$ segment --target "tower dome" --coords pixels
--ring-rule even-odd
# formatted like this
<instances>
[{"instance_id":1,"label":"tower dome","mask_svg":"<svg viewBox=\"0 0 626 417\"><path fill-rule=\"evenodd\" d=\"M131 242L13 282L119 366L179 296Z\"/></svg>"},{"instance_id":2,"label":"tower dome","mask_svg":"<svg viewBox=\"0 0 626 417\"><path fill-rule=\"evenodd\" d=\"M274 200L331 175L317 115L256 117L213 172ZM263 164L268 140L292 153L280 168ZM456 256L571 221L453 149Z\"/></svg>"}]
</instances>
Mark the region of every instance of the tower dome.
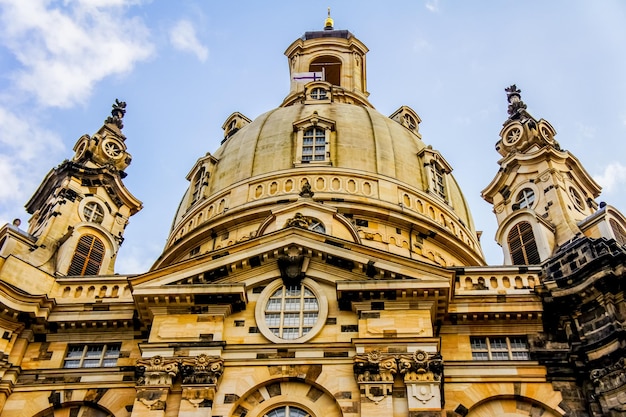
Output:
<instances>
[{"instance_id":1,"label":"tower dome","mask_svg":"<svg viewBox=\"0 0 626 417\"><path fill-rule=\"evenodd\" d=\"M287 49L291 80L290 92L280 106L251 120L239 113L233 113L224 124L225 137L218 151L200 158L188 174L190 186L182 199L163 253L155 264L155 268L252 240L286 227L300 227L340 240L345 240L442 266L485 264L466 200L451 173L452 169L440 153L424 143L419 132L420 117L410 108L404 105L388 117L376 111L367 99L365 61L366 47L348 31L325 27L323 31L307 32Z\"/></svg>"}]
</instances>

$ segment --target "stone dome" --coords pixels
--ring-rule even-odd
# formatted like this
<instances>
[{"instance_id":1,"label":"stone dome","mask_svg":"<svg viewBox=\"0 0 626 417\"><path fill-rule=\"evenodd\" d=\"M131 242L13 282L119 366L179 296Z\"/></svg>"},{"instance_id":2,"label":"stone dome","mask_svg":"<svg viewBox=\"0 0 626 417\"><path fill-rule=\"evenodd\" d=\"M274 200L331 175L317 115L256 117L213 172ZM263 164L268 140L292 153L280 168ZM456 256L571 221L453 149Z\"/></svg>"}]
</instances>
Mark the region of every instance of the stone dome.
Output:
<instances>
[{"instance_id":1,"label":"stone dome","mask_svg":"<svg viewBox=\"0 0 626 417\"><path fill-rule=\"evenodd\" d=\"M286 53L292 63L292 78L312 76L313 82L293 82L290 93L280 107L259 116L253 121L236 112L224 122L225 138L218 150L199 159L188 175L190 186L180 204L163 254L154 268L257 238L293 224L296 217L320 226L312 231L445 266L485 264L469 208L448 164L440 153L424 143L419 132L419 115L404 105L388 118L375 110L367 100L364 73L365 47L358 43L362 56L356 65L351 61L357 42L348 31L340 31L336 38L305 36L295 42ZM334 72L334 82L316 80L318 72L303 72L327 61L336 66L321 75ZM329 42L334 49L333 57L323 46ZM297 64L290 55L298 56Z\"/></svg>"}]
</instances>

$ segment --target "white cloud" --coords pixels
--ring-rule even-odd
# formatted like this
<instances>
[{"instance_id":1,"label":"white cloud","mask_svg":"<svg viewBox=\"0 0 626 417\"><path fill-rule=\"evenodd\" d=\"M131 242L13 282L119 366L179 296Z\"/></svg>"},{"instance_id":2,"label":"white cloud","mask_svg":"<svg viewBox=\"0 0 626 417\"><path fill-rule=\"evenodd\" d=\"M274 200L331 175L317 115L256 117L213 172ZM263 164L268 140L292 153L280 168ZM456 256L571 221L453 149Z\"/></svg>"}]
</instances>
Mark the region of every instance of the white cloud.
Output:
<instances>
[{"instance_id":1,"label":"white cloud","mask_svg":"<svg viewBox=\"0 0 626 417\"><path fill-rule=\"evenodd\" d=\"M171 28L169 33L170 37L170 41L175 48L185 52L189 52L195 55L202 62L206 61L208 57L208 50L198 39L194 27L190 21L186 20L180 20Z\"/></svg>"},{"instance_id":2,"label":"white cloud","mask_svg":"<svg viewBox=\"0 0 626 417\"><path fill-rule=\"evenodd\" d=\"M50 164L49 160L61 155L64 149L61 139L55 134L40 127L37 121L16 114L0 106L0 224L7 222L13 217L20 216L23 212L19 205L23 204L33 192L49 168Z\"/></svg>"},{"instance_id":3,"label":"white cloud","mask_svg":"<svg viewBox=\"0 0 626 417\"><path fill-rule=\"evenodd\" d=\"M139 239L133 245L130 240L121 247L116 261L115 270L120 273L125 274L133 274L148 271L161 252L163 247L153 243L149 243L144 240Z\"/></svg>"},{"instance_id":4,"label":"white cloud","mask_svg":"<svg viewBox=\"0 0 626 417\"><path fill-rule=\"evenodd\" d=\"M602 174L594 176L594 180L595 180L603 187L604 191L609 192L609 193L617 189L620 184L626 184L626 166L618 162L613 162L606 166L604 171Z\"/></svg>"},{"instance_id":5,"label":"white cloud","mask_svg":"<svg viewBox=\"0 0 626 417\"><path fill-rule=\"evenodd\" d=\"M438 12L439 10L439 0L429 0L427 1L426 2L425 7L431 12Z\"/></svg>"},{"instance_id":6,"label":"white cloud","mask_svg":"<svg viewBox=\"0 0 626 417\"><path fill-rule=\"evenodd\" d=\"M148 38L148 30L139 19L123 15L124 7L134 2L121 0L105 1L69 0L63 3L63 7L54 2L43 0L18 1L0 0L0 41L11 51L22 66L10 74L17 88L32 95L40 105L58 107L70 107L87 99L96 83L108 76L130 72L137 62L147 59L152 55L154 48Z\"/></svg>"}]
</instances>

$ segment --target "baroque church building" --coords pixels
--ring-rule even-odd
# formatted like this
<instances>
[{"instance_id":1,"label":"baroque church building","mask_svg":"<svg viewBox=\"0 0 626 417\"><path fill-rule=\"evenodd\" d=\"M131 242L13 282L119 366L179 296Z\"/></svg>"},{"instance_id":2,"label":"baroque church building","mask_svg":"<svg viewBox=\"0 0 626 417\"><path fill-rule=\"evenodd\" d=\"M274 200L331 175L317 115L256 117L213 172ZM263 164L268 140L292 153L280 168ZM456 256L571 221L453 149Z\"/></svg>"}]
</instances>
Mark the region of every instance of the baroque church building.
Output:
<instances>
[{"instance_id":1,"label":"baroque church building","mask_svg":"<svg viewBox=\"0 0 626 417\"><path fill-rule=\"evenodd\" d=\"M115 262L128 221L143 205L124 185L125 169L132 162L122 130L126 104L118 101L98 132L77 139L73 157L50 171L25 207L30 216L27 228L17 222L0 228L0 417L523 417L626 416L626 301L626 218L612 206L596 202L601 190L574 155L558 145L552 124L529 114L516 85L505 89L509 108L496 146L500 168L481 194L493 207L498 226L495 238L503 249L505 265L486 265L468 205L446 159L419 134L420 116L405 105L387 117L378 112L368 100L365 45L347 30L336 30L329 16L322 31L307 32L286 49L292 84L282 104L252 120L236 111L223 123L224 138L218 150L200 157L188 173L189 187L183 196L162 254L149 271L136 275L115 274Z\"/></svg>"}]
</instances>

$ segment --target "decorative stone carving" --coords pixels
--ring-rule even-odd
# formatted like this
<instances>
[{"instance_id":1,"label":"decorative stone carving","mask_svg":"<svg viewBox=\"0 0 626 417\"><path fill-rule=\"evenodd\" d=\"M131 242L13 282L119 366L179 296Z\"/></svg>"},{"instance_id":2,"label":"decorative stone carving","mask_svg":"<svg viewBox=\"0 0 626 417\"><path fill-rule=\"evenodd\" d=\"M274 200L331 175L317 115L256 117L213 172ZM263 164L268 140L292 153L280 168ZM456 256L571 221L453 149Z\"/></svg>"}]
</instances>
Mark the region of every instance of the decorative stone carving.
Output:
<instances>
[{"instance_id":1,"label":"decorative stone carving","mask_svg":"<svg viewBox=\"0 0 626 417\"><path fill-rule=\"evenodd\" d=\"M105 121L105 123L109 123L114 124L121 130L123 126L122 120L126 112L126 102L120 101L117 98L112 106L111 116L108 117Z\"/></svg>"},{"instance_id":2,"label":"decorative stone carving","mask_svg":"<svg viewBox=\"0 0 626 417\"><path fill-rule=\"evenodd\" d=\"M312 222L312 218L308 216L305 216L300 213L296 213L294 217L287 220L285 227L296 227L304 229L309 229L309 227Z\"/></svg>"},{"instance_id":3,"label":"decorative stone carving","mask_svg":"<svg viewBox=\"0 0 626 417\"><path fill-rule=\"evenodd\" d=\"M299 285L304 276L305 257L297 247L292 246L288 249L287 254L278 257L277 262L281 273L281 277L285 285Z\"/></svg>"},{"instance_id":4,"label":"decorative stone carving","mask_svg":"<svg viewBox=\"0 0 626 417\"><path fill-rule=\"evenodd\" d=\"M507 100L509 104L508 109L508 114L512 120L518 119L521 117L521 113L526 110L527 106L525 104L521 99L521 90L517 88L518 87L514 84L509 87L505 89L507 96Z\"/></svg>"},{"instance_id":5,"label":"decorative stone carving","mask_svg":"<svg viewBox=\"0 0 626 417\"><path fill-rule=\"evenodd\" d=\"M354 370L357 381L366 397L375 403L379 403L391 392L395 375L399 373L406 384L410 410L441 408L441 392L443 377L443 360L439 353L429 353L419 350L411 354L393 354L383 353L377 350L373 350L366 354L355 355Z\"/></svg>"},{"instance_id":6,"label":"decorative stone carving","mask_svg":"<svg viewBox=\"0 0 626 417\"><path fill-rule=\"evenodd\" d=\"M621 358L615 363L603 368L592 370L590 374L591 379L594 385L596 394L602 394L617 389L626 385L626 358Z\"/></svg>"},{"instance_id":7,"label":"decorative stone carving","mask_svg":"<svg viewBox=\"0 0 626 417\"><path fill-rule=\"evenodd\" d=\"M302 185L302 189L299 195L304 198L312 198L314 195L314 193L308 180L304 180L303 184Z\"/></svg>"},{"instance_id":8,"label":"decorative stone carving","mask_svg":"<svg viewBox=\"0 0 626 417\"><path fill-rule=\"evenodd\" d=\"M223 372L223 360L218 357L212 357L202 354L194 358L186 358L182 360L181 368L182 382L184 384L196 384L216 386L219 378Z\"/></svg>"},{"instance_id":9,"label":"decorative stone carving","mask_svg":"<svg viewBox=\"0 0 626 417\"><path fill-rule=\"evenodd\" d=\"M394 377L398 370L397 361L395 355L383 353L377 350L374 350L369 353L355 356L355 362L353 367L357 381L364 395L371 401L377 404L387 397L392 391Z\"/></svg>"},{"instance_id":10,"label":"decorative stone carving","mask_svg":"<svg viewBox=\"0 0 626 417\"><path fill-rule=\"evenodd\" d=\"M169 392L169 388L143 388L138 390L137 397L137 401L144 405L147 408L152 411L157 410L165 410L166 404L167 396Z\"/></svg>"},{"instance_id":11,"label":"decorative stone carving","mask_svg":"<svg viewBox=\"0 0 626 417\"><path fill-rule=\"evenodd\" d=\"M159 386L160 385L171 385L178 374L179 370L179 365L177 359L167 359L160 356L155 356L149 359L142 359L137 362L136 371L137 385Z\"/></svg>"},{"instance_id":12,"label":"decorative stone carving","mask_svg":"<svg viewBox=\"0 0 626 417\"><path fill-rule=\"evenodd\" d=\"M137 400L151 410L160 410L161 405L165 404L170 387L180 374L182 381L182 398L188 401L194 408L211 407L217 390L218 382L224 370L223 360L219 357L202 354L196 357L178 358L164 358L160 356L139 360L135 369L137 384Z\"/></svg>"}]
</instances>

